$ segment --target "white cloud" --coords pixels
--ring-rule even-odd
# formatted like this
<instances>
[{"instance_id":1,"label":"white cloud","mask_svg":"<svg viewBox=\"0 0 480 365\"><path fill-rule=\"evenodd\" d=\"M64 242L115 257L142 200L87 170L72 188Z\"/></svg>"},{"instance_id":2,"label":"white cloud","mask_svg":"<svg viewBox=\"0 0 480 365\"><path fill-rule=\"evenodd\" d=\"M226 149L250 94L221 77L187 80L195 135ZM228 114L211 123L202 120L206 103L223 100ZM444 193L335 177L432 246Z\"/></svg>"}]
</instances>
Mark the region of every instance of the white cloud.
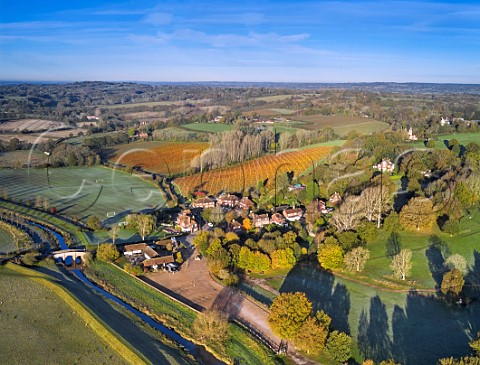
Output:
<instances>
[{"instance_id":1,"label":"white cloud","mask_svg":"<svg viewBox=\"0 0 480 365\"><path fill-rule=\"evenodd\" d=\"M169 13L161 12L155 12L148 14L143 20L144 23L156 25L166 25L171 23L173 19L173 15Z\"/></svg>"}]
</instances>

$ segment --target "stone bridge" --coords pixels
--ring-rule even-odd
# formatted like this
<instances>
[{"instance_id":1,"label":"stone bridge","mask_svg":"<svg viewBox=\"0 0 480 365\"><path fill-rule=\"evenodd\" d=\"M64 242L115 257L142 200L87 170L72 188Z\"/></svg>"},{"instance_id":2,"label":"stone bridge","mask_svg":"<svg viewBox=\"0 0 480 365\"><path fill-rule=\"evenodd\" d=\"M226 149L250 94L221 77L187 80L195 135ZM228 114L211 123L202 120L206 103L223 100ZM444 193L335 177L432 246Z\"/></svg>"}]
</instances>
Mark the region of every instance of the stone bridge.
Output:
<instances>
[{"instance_id":1,"label":"stone bridge","mask_svg":"<svg viewBox=\"0 0 480 365\"><path fill-rule=\"evenodd\" d=\"M61 250L52 252L52 254L56 261L60 258L64 263L67 257L71 257L74 263L75 263L76 259L79 258L83 261L83 256L87 253L85 249L64 249L66 250Z\"/></svg>"}]
</instances>

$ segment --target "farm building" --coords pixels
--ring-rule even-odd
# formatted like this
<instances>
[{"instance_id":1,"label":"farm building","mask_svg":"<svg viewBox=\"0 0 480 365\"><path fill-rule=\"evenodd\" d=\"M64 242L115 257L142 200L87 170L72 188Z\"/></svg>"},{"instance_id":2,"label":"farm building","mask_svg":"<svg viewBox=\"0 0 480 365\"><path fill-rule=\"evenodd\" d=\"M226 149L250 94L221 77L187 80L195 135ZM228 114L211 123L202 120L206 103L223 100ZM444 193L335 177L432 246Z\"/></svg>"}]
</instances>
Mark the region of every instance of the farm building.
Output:
<instances>
[{"instance_id":1,"label":"farm building","mask_svg":"<svg viewBox=\"0 0 480 365\"><path fill-rule=\"evenodd\" d=\"M138 243L140 244L136 244L126 245L124 249L124 256L143 255L146 259L150 259L154 257L158 256L158 253L153 249L146 244L144 243Z\"/></svg>"},{"instance_id":2,"label":"farm building","mask_svg":"<svg viewBox=\"0 0 480 365\"><path fill-rule=\"evenodd\" d=\"M206 198L202 198L198 199L192 203L192 207L197 208L213 208L215 205L215 201L208 197L204 197Z\"/></svg>"},{"instance_id":3,"label":"farm building","mask_svg":"<svg viewBox=\"0 0 480 365\"><path fill-rule=\"evenodd\" d=\"M175 262L173 255L167 255L169 256L164 256L152 258L147 260L143 261L143 265L144 269L145 272L151 269L155 271L159 269L160 268L165 267L167 264Z\"/></svg>"},{"instance_id":4,"label":"farm building","mask_svg":"<svg viewBox=\"0 0 480 365\"><path fill-rule=\"evenodd\" d=\"M217 205L219 205L223 207L227 207L232 208L238 205L239 201L239 199L237 196L230 194L222 194L218 197L217 201Z\"/></svg>"},{"instance_id":5,"label":"farm building","mask_svg":"<svg viewBox=\"0 0 480 365\"><path fill-rule=\"evenodd\" d=\"M238 204L239 208L247 210L254 208L255 204L247 197L243 197Z\"/></svg>"},{"instance_id":6,"label":"farm building","mask_svg":"<svg viewBox=\"0 0 480 365\"><path fill-rule=\"evenodd\" d=\"M283 211L283 215L287 220L292 221L297 221L301 219L303 215L303 209L299 208L292 208L290 209L286 209Z\"/></svg>"}]
</instances>

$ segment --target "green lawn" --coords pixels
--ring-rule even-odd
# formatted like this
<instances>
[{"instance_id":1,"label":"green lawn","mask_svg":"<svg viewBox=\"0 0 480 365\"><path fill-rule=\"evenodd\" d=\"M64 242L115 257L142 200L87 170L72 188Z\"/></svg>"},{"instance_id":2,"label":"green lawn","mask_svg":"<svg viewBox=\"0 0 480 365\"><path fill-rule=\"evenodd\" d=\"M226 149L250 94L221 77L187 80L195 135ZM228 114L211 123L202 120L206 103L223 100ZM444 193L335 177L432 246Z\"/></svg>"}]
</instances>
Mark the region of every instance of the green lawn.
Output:
<instances>
[{"instance_id":1,"label":"green lawn","mask_svg":"<svg viewBox=\"0 0 480 365\"><path fill-rule=\"evenodd\" d=\"M191 124L186 124L181 126L187 129L196 131L214 133L229 131L234 130L234 125L215 123L189 123Z\"/></svg>"},{"instance_id":2,"label":"green lawn","mask_svg":"<svg viewBox=\"0 0 480 365\"><path fill-rule=\"evenodd\" d=\"M56 207L58 213L69 216L76 216L80 219L85 220L94 213L104 222L107 218L107 213L118 214L163 206L164 201L160 191L152 184L134 175L130 175L120 171L101 167L79 167L77 168L54 168L46 169L0 169L0 178L3 184L8 190L9 199L35 202L37 197L48 198L50 207Z\"/></svg>"},{"instance_id":3,"label":"green lawn","mask_svg":"<svg viewBox=\"0 0 480 365\"><path fill-rule=\"evenodd\" d=\"M0 344L0 364L44 364L48 363L67 364L128 364L125 360L103 340L61 299L50 289L33 281L17 272L2 266L0 270L0 299L1 307L0 326L2 334Z\"/></svg>"}]
</instances>

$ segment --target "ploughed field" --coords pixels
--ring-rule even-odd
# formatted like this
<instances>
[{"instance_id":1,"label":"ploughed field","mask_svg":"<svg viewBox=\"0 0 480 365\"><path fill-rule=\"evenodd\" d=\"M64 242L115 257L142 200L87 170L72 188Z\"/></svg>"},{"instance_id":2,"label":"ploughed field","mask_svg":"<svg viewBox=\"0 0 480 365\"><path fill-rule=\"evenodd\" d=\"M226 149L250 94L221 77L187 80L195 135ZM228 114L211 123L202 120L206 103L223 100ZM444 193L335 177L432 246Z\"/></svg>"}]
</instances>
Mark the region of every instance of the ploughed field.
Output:
<instances>
[{"instance_id":1,"label":"ploughed field","mask_svg":"<svg viewBox=\"0 0 480 365\"><path fill-rule=\"evenodd\" d=\"M332 146L321 145L288 152L280 153L276 155L268 155L226 168L213 170L200 173L175 179L174 181L184 196L188 193L200 190L207 191L211 194L216 194L222 191L235 192L244 192L250 187L256 186L259 181L266 181L267 187L274 187L275 176L277 173L277 178L282 174L293 171L295 176L297 176L309 168L316 162L329 155L333 148Z\"/></svg>"}]
</instances>

